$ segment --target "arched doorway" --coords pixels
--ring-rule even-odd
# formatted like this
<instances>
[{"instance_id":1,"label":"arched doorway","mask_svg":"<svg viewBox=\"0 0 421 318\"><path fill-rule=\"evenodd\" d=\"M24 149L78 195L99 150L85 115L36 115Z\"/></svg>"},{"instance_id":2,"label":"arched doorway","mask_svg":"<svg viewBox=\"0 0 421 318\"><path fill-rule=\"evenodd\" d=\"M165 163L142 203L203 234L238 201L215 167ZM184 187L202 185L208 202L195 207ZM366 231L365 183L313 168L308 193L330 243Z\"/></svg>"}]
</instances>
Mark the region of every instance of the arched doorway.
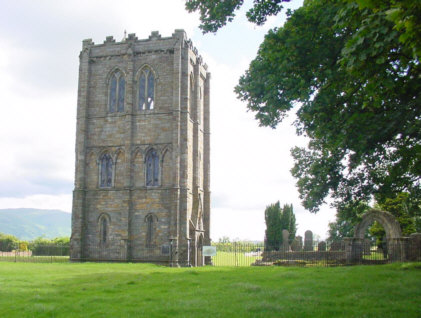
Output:
<instances>
[{"instance_id":1,"label":"arched doorway","mask_svg":"<svg viewBox=\"0 0 421 318\"><path fill-rule=\"evenodd\" d=\"M392 214L389 213L389 212L372 209L365 213L362 218L361 222L355 227L354 233L354 237L364 239L364 236L366 229L376 221L383 226L385 230L387 239L394 239L402 237L401 229L399 223Z\"/></svg>"},{"instance_id":2,"label":"arched doorway","mask_svg":"<svg viewBox=\"0 0 421 318\"><path fill-rule=\"evenodd\" d=\"M347 259L352 262L363 260L364 240L366 230L376 221L384 228L386 234L385 245L384 249L387 249L388 259L390 261L399 261L405 259L405 253L401 229L399 223L393 215L388 212L375 209L371 209L363 215L360 223L355 226L354 233L354 237L347 240L346 247L347 255Z\"/></svg>"},{"instance_id":3,"label":"arched doorway","mask_svg":"<svg viewBox=\"0 0 421 318\"><path fill-rule=\"evenodd\" d=\"M202 266L204 265L203 248L203 243L204 239L203 235L203 231L196 231L192 225L190 225L190 235L191 235L189 247L189 255L190 264L188 264L195 267L198 266Z\"/></svg>"},{"instance_id":4,"label":"arched doorway","mask_svg":"<svg viewBox=\"0 0 421 318\"><path fill-rule=\"evenodd\" d=\"M202 266L204 265L203 248L203 235L204 234L200 233L198 238L197 251L197 261L196 266Z\"/></svg>"}]
</instances>

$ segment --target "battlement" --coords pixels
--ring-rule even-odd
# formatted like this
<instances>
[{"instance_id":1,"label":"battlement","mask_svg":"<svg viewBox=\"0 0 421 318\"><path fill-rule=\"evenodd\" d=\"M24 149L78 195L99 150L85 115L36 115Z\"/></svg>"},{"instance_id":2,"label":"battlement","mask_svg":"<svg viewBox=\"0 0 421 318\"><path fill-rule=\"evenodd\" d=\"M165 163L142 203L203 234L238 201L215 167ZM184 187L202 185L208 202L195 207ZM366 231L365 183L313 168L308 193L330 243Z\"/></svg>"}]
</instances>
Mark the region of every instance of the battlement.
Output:
<instances>
[{"instance_id":1,"label":"battlement","mask_svg":"<svg viewBox=\"0 0 421 318\"><path fill-rule=\"evenodd\" d=\"M191 39L187 38L186 32L182 29L175 29L175 30L171 37L162 37L159 31L152 31L147 39L138 39L135 33L125 34L121 41L116 41L113 36L107 36L104 42L100 44L96 44L90 39L86 39L82 41L82 51L87 50L94 48L98 48L110 46L116 47L120 46L125 47L129 46L133 51L133 47L140 44L143 45L150 43L159 42L159 41L166 42L173 40L182 41L182 46L186 47L194 53L197 59L197 63L202 66L207 70L207 65L203 63L203 58L199 54L197 49L192 43ZM168 44L174 46L175 42L172 42Z\"/></svg>"},{"instance_id":2,"label":"battlement","mask_svg":"<svg viewBox=\"0 0 421 318\"><path fill-rule=\"evenodd\" d=\"M141 40L133 33L125 34L120 38L109 36L96 45L91 39L84 40L80 58L77 113L75 188L73 194L71 260L130 261L167 263L173 266L200 266L204 264L202 246L210 243L210 75L201 57L184 30L176 30L167 38L155 30Z\"/></svg>"}]
</instances>

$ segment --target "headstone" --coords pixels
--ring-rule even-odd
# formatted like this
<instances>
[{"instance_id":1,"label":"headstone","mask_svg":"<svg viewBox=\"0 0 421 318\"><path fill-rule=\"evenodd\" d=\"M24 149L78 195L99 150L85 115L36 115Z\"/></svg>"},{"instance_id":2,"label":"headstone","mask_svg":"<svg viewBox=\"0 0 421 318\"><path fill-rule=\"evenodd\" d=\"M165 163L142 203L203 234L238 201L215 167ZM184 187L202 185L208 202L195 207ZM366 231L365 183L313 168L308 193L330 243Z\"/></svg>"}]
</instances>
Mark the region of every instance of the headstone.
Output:
<instances>
[{"instance_id":1,"label":"headstone","mask_svg":"<svg viewBox=\"0 0 421 318\"><path fill-rule=\"evenodd\" d=\"M292 252L293 251L302 251L303 246L302 237L300 236L296 236L291 245Z\"/></svg>"},{"instance_id":2,"label":"headstone","mask_svg":"<svg viewBox=\"0 0 421 318\"><path fill-rule=\"evenodd\" d=\"M313 235L312 231L308 230L305 233L304 246L304 250L307 251L313 251Z\"/></svg>"},{"instance_id":3,"label":"headstone","mask_svg":"<svg viewBox=\"0 0 421 318\"><path fill-rule=\"evenodd\" d=\"M285 229L283 230L282 231L282 248L281 246L282 251L290 251L289 240L289 231Z\"/></svg>"},{"instance_id":4,"label":"headstone","mask_svg":"<svg viewBox=\"0 0 421 318\"><path fill-rule=\"evenodd\" d=\"M345 250L345 245L343 241L335 241L331 243L330 247L330 251L341 251Z\"/></svg>"},{"instance_id":5,"label":"headstone","mask_svg":"<svg viewBox=\"0 0 421 318\"><path fill-rule=\"evenodd\" d=\"M318 251L326 251L326 242L324 241L322 241L318 243Z\"/></svg>"}]
</instances>

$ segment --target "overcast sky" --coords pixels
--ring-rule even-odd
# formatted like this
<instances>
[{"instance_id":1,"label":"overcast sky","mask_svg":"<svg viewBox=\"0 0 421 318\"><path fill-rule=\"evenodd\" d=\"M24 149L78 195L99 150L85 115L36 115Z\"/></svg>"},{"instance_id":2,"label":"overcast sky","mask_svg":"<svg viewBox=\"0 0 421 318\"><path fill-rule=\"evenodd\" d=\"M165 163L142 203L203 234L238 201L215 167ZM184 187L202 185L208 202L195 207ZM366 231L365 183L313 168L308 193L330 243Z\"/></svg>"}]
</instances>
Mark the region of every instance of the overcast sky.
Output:
<instances>
[{"instance_id":1,"label":"overcast sky","mask_svg":"<svg viewBox=\"0 0 421 318\"><path fill-rule=\"evenodd\" d=\"M294 178L289 173L293 164L289 149L296 145L306 145L306 139L295 136L295 129L291 125L294 113L276 129L258 127L254 114L246 111L246 105L236 99L233 89L253 58L268 29L282 25L284 17L280 15L269 19L264 27L256 27L245 19L244 12L240 12L235 20L216 34L203 35L198 28L199 22L198 15L186 13L183 0L81 1L60 1L56 0L34 1L0 0L0 103L2 111L0 122L1 171L0 176L0 208L33 207L71 211L74 176L76 111L79 54L83 39L92 38L95 43L102 43L109 34L121 41L125 31L136 34L139 39L146 38L156 29L164 36L171 36L175 29L184 29L208 65L211 73L211 183L212 197L211 236L214 241L223 236L243 239L264 240L264 210L266 206L279 200L282 204L293 203L300 236L309 229L322 237L326 236L328 222L334 220L334 211L325 205L317 215L307 212L300 204Z\"/></svg>"}]
</instances>

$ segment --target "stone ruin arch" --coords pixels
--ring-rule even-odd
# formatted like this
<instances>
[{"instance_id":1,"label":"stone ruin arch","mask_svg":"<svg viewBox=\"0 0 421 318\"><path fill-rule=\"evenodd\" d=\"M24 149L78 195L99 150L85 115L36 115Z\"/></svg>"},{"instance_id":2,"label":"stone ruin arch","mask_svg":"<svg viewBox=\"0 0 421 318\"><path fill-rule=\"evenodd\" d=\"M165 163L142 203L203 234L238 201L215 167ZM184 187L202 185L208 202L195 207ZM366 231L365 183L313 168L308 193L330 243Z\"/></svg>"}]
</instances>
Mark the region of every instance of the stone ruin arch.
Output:
<instances>
[{"instance_id":1,"label":"stone ruin arch","mask_svg":"<svg viewBox=\"0 0 421 318\"><path fill-rule=\"evenodd\" d=\"M357 224L354 230L354 237L346 239L345 242L346 257L349 262L361 261L363 257L364 243L364 238L367 228L375 221L382 225L386 233L386 243L390 261L403 261L406 259L405 250L405 238L402 237L402 233L399 222L396 219L391 213L375 209L371 209L363 215L361 222Z\"/></svg>"},{"instance_id":2,"label":"stone ruin arch","mask_svg":"<svg viewBox=\"0 0 421 318\"><path fill-rule=\"evenodd\" d=\"M354 238L364 239L365 233L369 226L373 224L375 220L384 227L386 234L386 240L393 239L402 237L402 233L399 222L396 219L392 214L388 212L375 209L371 209L363 215L362 219L360 223L356 225L354 232Z\"/></svg>"}]
</instances>

